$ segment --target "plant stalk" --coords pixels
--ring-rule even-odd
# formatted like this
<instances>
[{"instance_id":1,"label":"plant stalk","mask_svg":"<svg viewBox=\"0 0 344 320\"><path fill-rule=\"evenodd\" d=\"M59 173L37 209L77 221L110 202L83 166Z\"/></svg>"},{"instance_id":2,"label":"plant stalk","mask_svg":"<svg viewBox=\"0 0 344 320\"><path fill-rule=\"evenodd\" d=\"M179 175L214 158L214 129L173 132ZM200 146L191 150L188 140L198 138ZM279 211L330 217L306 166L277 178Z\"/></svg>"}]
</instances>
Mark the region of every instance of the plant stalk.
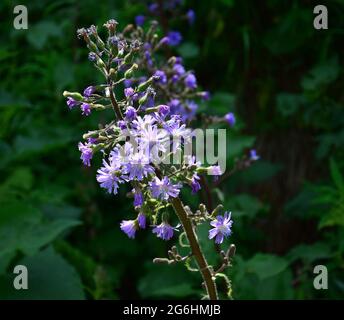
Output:
<instances>
[{"instance_id":1,"label":"plant stalk","mask_svg":"<svg viewBox=\"0 0 344 320\"><path fill-rule=\"evenodd\" d=\"M213 278L211 271L198 242L197 236L195 232L194 227L185 210L183 204L179 198L172 198L171 202L176 213L178 217L181 222L191 247L192 253L195 258L204 281L208 295L210 300L218 300L218 296L217 291L216 284Z\"/></svg>"}]
</instances>

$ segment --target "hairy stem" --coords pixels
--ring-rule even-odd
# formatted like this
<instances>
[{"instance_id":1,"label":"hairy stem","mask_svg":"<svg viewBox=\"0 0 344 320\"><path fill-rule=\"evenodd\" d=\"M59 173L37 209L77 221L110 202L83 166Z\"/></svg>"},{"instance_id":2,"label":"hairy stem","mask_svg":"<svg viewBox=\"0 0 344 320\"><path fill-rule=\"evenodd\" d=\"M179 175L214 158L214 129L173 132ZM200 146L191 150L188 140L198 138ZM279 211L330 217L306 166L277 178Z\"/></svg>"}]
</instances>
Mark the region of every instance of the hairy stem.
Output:
<instances>
[{"instance_id":1,"label":"hairy stem","mask_svg":"<svg viewBox=\"0 0 344 320\"><path fill-rule=\"evenodd\" d=\"M182 224L190 245L192 253L196 260L204 281L208 295L210 300L218 300L217 290L215 282L213 279L212 273L200 247L193 225L191 221L188 217L183 205L179 198L172 198L171 202L176 213L178 217Z\"/></svg>"}]
</instances>

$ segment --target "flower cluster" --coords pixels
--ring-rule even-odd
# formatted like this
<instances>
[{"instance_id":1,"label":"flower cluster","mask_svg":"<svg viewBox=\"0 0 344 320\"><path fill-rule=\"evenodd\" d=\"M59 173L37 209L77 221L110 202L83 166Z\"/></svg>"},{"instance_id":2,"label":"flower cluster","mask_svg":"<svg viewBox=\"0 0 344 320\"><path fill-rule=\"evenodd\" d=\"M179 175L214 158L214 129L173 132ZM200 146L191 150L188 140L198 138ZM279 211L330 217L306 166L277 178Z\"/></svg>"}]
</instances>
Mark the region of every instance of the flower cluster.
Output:
<instances>
[{"instance_id":1,"label":"flower cluster","mask_svg":"<svg viewBox=\"0 0 344 320\"><path fill-rule=\"evenodd\" d=\"M198 106L197 100L209 100L209 92L199 91L196 77L194 72L186 70L180 57L173 56L166 61L158 54L167 45L175 45L181 38L173 31L159 39L157 22L152 22L146 33L141 27L145 22L146 16L136 16L136 26L129 25L121 32L117 32L117 22L111 19L104 25L109 34L105 42L99 35L96 26L79 29L78 36L85 41L90 51L88 58L104 76L106 82L86 87L82 94L75 92L64 92L69 109L80 107L82 115L89 116L93 110L113 109L117 118L98 129L84 134L85 142L80 142L78 146L83 164L89 167L95 153L102 152L103 156L102 166L98 169L96 178L101 188L112 194L117 194L121 184L126 184L130 186L137 217L132 220L123 220L120 225L121 230L130 238L134 238L138 229L145 229L147 225L147 217L151 221L152 231L158 238L169 240L178 229L169 223L167 214L172 206L170 201L179 197L182 188L187 185L194 194L201 190L201 175L208 173L218 176L222 174L219 166L203 166L194 156L183 154L183 147L192 136L190 123L195 117ZM205 213L204 218L211 220L212 229L209 234L210 239L215 238L215 243L221 243L225 237L229 236L232 222L226 213L224 218ZM228 114L222 119L233 126L235 122L234 114ZM174 164L167 160L179 153L182 155L180 163ZM187 15L190 21L194 21L194 13L189 11ZM256 153L251 153L251 158L257 158Z\"/></svg>"}]
</instances>

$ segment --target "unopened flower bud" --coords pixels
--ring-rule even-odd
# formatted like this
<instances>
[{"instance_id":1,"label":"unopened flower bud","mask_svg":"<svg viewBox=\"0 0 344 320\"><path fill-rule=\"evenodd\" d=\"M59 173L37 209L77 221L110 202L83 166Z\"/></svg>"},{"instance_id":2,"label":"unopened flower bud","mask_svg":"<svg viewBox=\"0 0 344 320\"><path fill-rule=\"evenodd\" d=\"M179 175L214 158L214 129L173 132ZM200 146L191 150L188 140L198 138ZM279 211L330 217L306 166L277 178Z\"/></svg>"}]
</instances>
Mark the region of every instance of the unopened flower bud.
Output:
<instances>
[{"instance_id":1,"label":"unopened flower bud","mask_svg":"<svg viewBox=\"0 0 344 320\"><path fill-rule=\"evenodd\" d=\"M137 68L138 70L138 66L135 62L131 67L131 68L127 70L124 74L124 78L128 79L132 77L133 73Z\"/></svg>"},{"instance_id":2,"label":"unopened flower bud","mask_svg":"<svg viewBox=\"0 0 344 320\"><path fill-rule=\"evenodd\" d=\"M77 92L72 92L64 91L63 94L64 97L68 97L73 98L73 99L78 101L82 101L84 97L79 93Z\"/></svg>"}]
</instances>

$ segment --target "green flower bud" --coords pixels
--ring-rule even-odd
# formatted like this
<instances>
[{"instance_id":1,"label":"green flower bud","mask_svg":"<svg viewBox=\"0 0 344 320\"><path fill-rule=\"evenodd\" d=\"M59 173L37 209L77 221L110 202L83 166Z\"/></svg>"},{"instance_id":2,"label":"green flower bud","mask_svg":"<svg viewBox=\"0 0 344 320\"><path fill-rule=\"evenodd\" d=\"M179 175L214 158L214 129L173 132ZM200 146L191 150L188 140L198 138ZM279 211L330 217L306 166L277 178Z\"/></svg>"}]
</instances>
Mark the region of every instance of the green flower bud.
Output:
<instances>
[{"instance_id":1,"label":"green flower bud","mask_svg":"<svg viewBox=\"0 0 344 320\"><path fill-rule=\"evenodd\" d=\"M131 68L127 70L124 74L124 77L127 79L131 78L133 74L133 73L137 68L138 70L138 66L135 62L131 67Z\"/></svg>"},{"instance_id":2,"label":"green flower bud","mask_svg":"<svg viewBox=\"0 0 344 320\"><path fill-rule=\"evenodd\" d=\"M83 97L80 93L76 92L72 92L64 91L63 94L64 97L69 97L74 99L75 100L79 101L83 101Z\"/></svg>"}]
</instances>

